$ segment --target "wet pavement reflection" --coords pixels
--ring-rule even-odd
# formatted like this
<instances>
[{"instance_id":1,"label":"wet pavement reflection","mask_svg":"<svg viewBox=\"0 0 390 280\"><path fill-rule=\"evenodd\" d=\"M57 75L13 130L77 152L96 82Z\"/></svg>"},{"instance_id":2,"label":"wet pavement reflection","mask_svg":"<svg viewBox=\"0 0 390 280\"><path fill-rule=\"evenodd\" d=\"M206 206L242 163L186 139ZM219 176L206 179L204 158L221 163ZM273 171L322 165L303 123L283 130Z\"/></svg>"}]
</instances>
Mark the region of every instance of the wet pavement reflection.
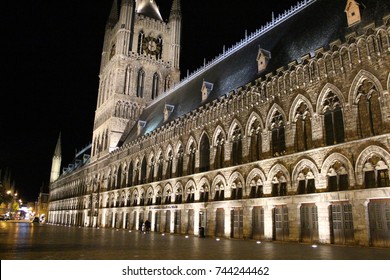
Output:
<instances>
[{"instance_id":1,"label":"wet pavement reflection","mask_svg":"<svg viewBox=\"0 0 390 280\"><path fill-rule=\"evenodd\" d=\"M276 242L258 242L254 240L231 240L222 238L218 241L214 238L200 238L193 236L151 233L146 234L136 231L108 229L69 227L43 224L0 222L0 256L2 260L120 260L134 259L145 260L201 260L205 259L218 260L302 260L390 260L390 249L378 248L322 245Z\"/></svg>"}]
</instances>

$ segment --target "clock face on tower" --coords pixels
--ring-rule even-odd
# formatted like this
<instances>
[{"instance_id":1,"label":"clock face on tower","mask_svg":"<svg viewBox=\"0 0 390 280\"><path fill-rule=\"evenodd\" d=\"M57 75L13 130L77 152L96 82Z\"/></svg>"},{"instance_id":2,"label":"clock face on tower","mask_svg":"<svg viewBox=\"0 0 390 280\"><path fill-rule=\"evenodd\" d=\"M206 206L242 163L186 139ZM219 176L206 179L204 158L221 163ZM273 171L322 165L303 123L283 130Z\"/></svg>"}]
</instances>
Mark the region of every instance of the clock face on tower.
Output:
<instances>
[{"instance_id":1,"label":"clock face on tower","mask_svg":"<svg viewBox=\"0 0 390 280\"><path fill-rule=\"evenodd\" d=\"M142 46L143 52L148 55L155 56L157 58L161 51L161 41L160 43L157 39L150 36L143 38Z\"/></svg>"}]
</instances>

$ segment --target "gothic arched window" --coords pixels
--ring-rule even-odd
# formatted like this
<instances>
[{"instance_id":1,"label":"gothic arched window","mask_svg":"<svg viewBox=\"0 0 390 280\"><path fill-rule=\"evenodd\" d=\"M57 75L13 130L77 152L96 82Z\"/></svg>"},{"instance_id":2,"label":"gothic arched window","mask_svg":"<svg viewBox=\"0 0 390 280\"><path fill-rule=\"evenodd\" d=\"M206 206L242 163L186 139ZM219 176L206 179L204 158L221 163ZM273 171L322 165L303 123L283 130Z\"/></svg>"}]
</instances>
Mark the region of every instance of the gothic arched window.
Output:
<instances>
[{"instance_id":1,"label":"gothic arched window","mask_svg":"<svg viewBox=\"0 0 390 280\"><path fill-rule=\"evenodd\" d=\"M187 171L188 175L191 175L195 173L195 167L196 151L195 144L193 143L191 143L189 151L189 158Z\"/></svg>"},{"instance_id":2,"label":"gothic arched window","mask_svg":"<svg viewBox=\"0 0 390 280\"><path fill-rule=\"evenodd\" d=\"M122 167L120 166L117 173L117 177L116 188L119 189L123 187L122 184Z\"/></svg>"},{"instance_id":3,"label":"gothic arched window","mask_svg":"<svg viewBox=\"0 0 390 280\"><path fill-rule=\"evenodd\" d=\"M147 196L147 205L152 205L153 203L153 191L150 187L150 189L148 189Z\"/></svg>"},{"instance_id":4,"label":"gothic arched window","mask_svg":"<svg viewBox=\"0 0 390 280\"><path fill-rule=\"evenodd\" d=\"M139 183L139 175L140 169L139 162L138 161L135 169L134 184L134 185L138 185Z\"/></svg>"},{"instance_id":5,"label":"gothic arched window","mask_svg":"<svg viewBox=\"0 0 390 280\"><path fill-rule=\"evenodd\" d=\"M379 97L378 92L374 84L366 80L359 86L358 92L357 102L358 106L358 129L359 133L362 138L368 137L379 134L381 130L382 124L381 109L379 101Z\"/></svg>"},{"instance_id":6,"label":"gothic arched window","mask_svg":"<svg viewBox=\"0 0 390 280\"><path fill-rule=\"evenodd\" d=\"M155 159L153 156L150 161L149 172L149 182L153 182L154 178L154 169Z\"/></svg>"},{"instance_id":7,"label":"gothic arched window","mask_svg":"<svg viewBox=\"0 0 390 280\"><path fill-rule=\"evenodd\" d=\"M139 204L140 206L144 206L145 202L145 193L142 191L140 195L140 200Z\"/></svg>"},{"instance_id":8,"label":"gothic arched window","mask_svg":"<svg viewBox=\"0 0 390 280\"><path fill-rule=\"evenodd\" d=\"M164 91L166 91L170 89L171 85L171 77L169 74L165 79L164 87Z\"/></svg>"},{"instance_id":9,"label":"gothic arched window","mask_svg":"<svg viewBox=\"0 0 390 280\"><path fill-rule=\"evenodd\" d=\"M165 204L171 204L171 194L172 196L171 191L169 188L167 191L166 189L165 196Z\"/></svg>"},{"instance_id":10,"label":"gothic arched window","mask_svg":"<svg viewBox=\"0 0 390 280\"><path fill-rule=\"evenodd\" d=\"M137 86L137 97L142 98L143 98L144 92L145 73L142 69L138 71Z\"/></svg>"},{"instance_id":11,"label":"gothic arched window","mask_svg":"<svg viewBox=\"0 0 390 280\"><path fill-rule=\"evenodd\" d=\"M155 206L156 205L161 205L162 203L162 195L161 190L158 190L156 196Z\"/></svg>"},{"instance_id":12,"label":"gothic arched window","mask_svg":"<svg viewBox=\"0 0 390 280\"><path fill-rule=\"evenodd\" d=\"M145 36L144 32L142 30L139 34L138 39L137 52L138 54L142 54L142 49L143 51L142 47Z\"/></svg>"},{"instance_id":13,"label":"gothic arched window","mask_svg":"<svg viewBox=\"0 0 390 280\"><path fill-rule=\"evenodd\" d=\"M156 58L157 60L162 58L163 46L163 40L161 36L160 35L157 39L157 49L159 50L157 54L156 53Z\"/></svg>"},{"instance_id":14,"label":"gothic arched window","mask_svg":"<svg viewBox=\"0 0 390 280\"><path fill-rule=\"evenodd\" d=\"M349 186L348 172L344 165L338 161L336 161L331 167L328 171L327 176L328 191L339 191L348 190Z\"/></svg>"},{"instance_id":15,"label":"gothic arched window","mask_svg":"<svg viewBox=\"0 0 390 280\"><path fill-rule=\"evenodd\" d=\"M145 158L142 160L141 169L141 184L145 184L146 182L147 177L146 173L147 169L146 159Z\"/></svg>"},{"instance_id":16,"label":"gothic arched window","mask_svg":"<svg viewBox=\"0 0 390 280\"><path fill-rule=\"evenodd\" d=\"M237 124L235 127L231 139L232 137L232 165L237 165L242 164L242 135L240 127Z\"/></svg>"},{"instance_id":17,"label":"gothic arched window","mask_svg":"<svg viewBox=\"0 0 390 280\"><path fill-rule=\"evenodd\" d=\"M129 187L133 185L133 164L134 163L130 162L128 170L128 175L127 186Z\"/></svg>"},{"instance_id":18,"label":"gothic arched window","mask_svg":"<svg viewBox=\"0 0 390 280\"><path fill-rule=\"evenodd\" d=\"M156 73L153 75L152 92L152 100L153 100L158 97L159 93L159 77L158 73Z\"/></svg>"},{"instance_id":19,"label":"gothic arched window","mask_svg":"<svg viewBox=\"0 0 390 280\"><path fill-rule=\"evenodd\" d=\"M276 111L273 117L271 122L272 144L272 155L275 156L279 156L285 154L286 150L285 135L285 123L282 114L278 111Z\"/></svg>"},{"instance_id":20,"label":"gothic arched window","mask_svg":"<svg viewBox=\"0 0 390 280\"><path fill-rule=\"evenodd\" d=\"M216 151L214 163L215 167L215 169L223 168L224 162L224 148L225 140L222 132L219 132L219 133L216 139Z\"/></svg>"},{"instance_id":21,"label":"gothic arched window","mask_svg":"<svg viewBox=\"0 0 390 280\"><path fill-rule=\"evenodd\" d=\"M209 196L209 191L207 186L205 185L203 185L200 189L200 194L199 201L202 202L208 202Z\"/></svg>"},{"instance_id":22,"label":"gothic arched window","mask_svg":"<svg viewBox=\"0 0 390 280\"><path fill-rule=\"evenodd\" d=\"M298 181L298 185L297 194L303 194L314 193L316 192L314 175L313 174L309 168L304 168L299 174L297 179Z\"/></svg>"},{"instance_id":23,"label":"gothic arched window","mask_svg":"<svg viewBox=\"0 0 390 280\"><path fill-rule=\"evenodd\" d=\"M225 197L224 190L224 186L222 182L218 182L215 187L214 200L215 201L223 201Z\"/></svg>"},{"instance_id":24,"label":"gothic arched window","mask_svg":"<svg viewBox=\"0 0 390 280\"><path fill-rule=\"evenodd\" d=\"M138 204L138 194L139 193L135 192L133 194L133 201L132 205L135 206L139 205Z\"/></svg>"},{"instance_id":25,"label":"gothic arched window","mask_svg":"<svg viewBox=\"0 0 390 280\"><path fill-rule=\"evenodd\" d=\"M251 162L255 161L260 160L261 156L261 152L262 148L261 143L261 129L259 121L257 119L252 123L251 127L250 132L251 141L250 146L250 158Z\"/></svg>"},{"instance_id":26,"label":"gothic arched window","mask_svg":"<svg viewBox=\"0 0 390 280\"><path fill-rule=\"evenodd\" d=\"M106 130L104 137L104 141L102 139L102 144L104 142L104 148L105 150L108 149L108 130Z\"/></svg>"},{"instance_id":27,"label":"gothic arched window","mask_svg":"<svg viewBox=\"0 0 390 280\"><path fill-rule=\"evenodd\" d=\"M187 190L187 197L186 202L189 203L193 203L195 200L195 188L192 186L190 186Z\"/></svg>"},{"instance_id":28,"label":"gothic arched window","mask_svg":"<svg viewBox=\"0 0 390 280\"><path fill-rule=\"evenodd\" d=\"M168 154L167 163L166 175L166 179L168 179L172 178L173 162L173 154L171 149Z\"/></svg>"},{"instance_id":29,"label":"gothic arched window","mask_svg":"<svg viewBox=\"0 0 390 280\"><path fill-rule=\"evenodd\" d=\"M286 196L287 194L287 182L286 178L282 172L281 171L277 174L275 175L272 181L272 196Z\"/></svg>"},{"instance_id":30,"label":"gothic arched window","mask_svg":"<svg viewBox=\"0 0 390 280\"><path fill-rule=\"evenodd\" d=\"M249 197L252 198L258 198L263 197L263 184L261 180L257 175L251 182L250 185L250 189L251 189Z\"/></svg>"},{"instance_id":31,"label":"gothic arched window","mask_svg":"<svg viewBox=\"0 0 390 280\"><path fill-rule=\"evenodd\" d=\"M180 146L178 151L177 158L177 167L176 169L177 177L182 177L183 175L183 170L184 166L183 165L184 151L182 147L183 146Z\"/></svg>"},{"instance_id":32,"label":"gothic arched window","mask_svg":"<svg viewBox=\"0 0 390 280\"><path fill-rule=\"evenodd\" d=\"M232 200L237 199L242 199L243 195L243 191L241 182L238 180L237 180L232 184L231 189L231 197L230 197Z\"/></svg>"},{"instance_id":33,"label":"gothic arched window","mask_svg":"<svg viewBox=\"0 0 390 280\"><path fill-rule=\"evenodd\" d=\"M200 144L200 164L199 168L200 172L210 171L210 144L208 136L205 133L202 137Z\"/></svg>"},{"instance_id":34,"label":"gothic arched window","mask_svg":"<svg viewBox=\"0 0 390 280\"><path fill-rule=\"evenodd\" d=\"M327 95L323 103L324 111L323 109L324 117L325 137L325 141L326 145L332 145L344 142L344 127L343 114L339 98L337 95L330 91Z\"/></svg>"},{"instance_id":35,"label":"gothic arched window","mask_svg":"<svg viewBox=\"0 0 390 280\"><path fill-rule=\"evenodd\" d=\"M161 153L160 156L158 160L157 176L157 180L160 181L162 180L163 176L163 158Z\"/></svg>"},{"instance_id":36,"label":"gothic arched window","mask_svg":"<svg viewBox=\"0 0 390 280\"><path fill-rule=\"evenodd\" d=\"M124 93L125 95L129 95L131 91L130 84L131 86L131 77L132 69L129 65L126 69L125 76L124 89Z\"/></svg>"},{"instance_id":37,"label":"gothic arched window","mask_svg":"<svg viewBox=\"0 0 390 280\"><path fill-rule=\"evenodd\" d=\"M374 155L366 162L363 168L364 174L364 182L365 188L377 188L388 187L390 186L389 173L389 169L385 162L379 157Z\"/></svg>"},{"instance_id":38,"label":"gothic arched window","mask_svg":"<svg viewBox=\"0 0 390 280\"><path fill-rule=\"evenodd\" d=\"M299 151L304 151L309 149L312 148L312 131L311 118L309 110L307 104L306 104L302 102L296 111L295 118L296 130L295 137L296 149L299 153Z\"/></svg>"},{"instance_id":39,"label":"gothic arched window","mask_svg":"<svg viewBox=\"0 0 390 280\"><path fill-rule=\"evenodd\" d=\"M177 204L181 204L182 202L183 195L183 191L181 187L177 189L175 196L175 203Z\"/></svg>"}]
</instances>

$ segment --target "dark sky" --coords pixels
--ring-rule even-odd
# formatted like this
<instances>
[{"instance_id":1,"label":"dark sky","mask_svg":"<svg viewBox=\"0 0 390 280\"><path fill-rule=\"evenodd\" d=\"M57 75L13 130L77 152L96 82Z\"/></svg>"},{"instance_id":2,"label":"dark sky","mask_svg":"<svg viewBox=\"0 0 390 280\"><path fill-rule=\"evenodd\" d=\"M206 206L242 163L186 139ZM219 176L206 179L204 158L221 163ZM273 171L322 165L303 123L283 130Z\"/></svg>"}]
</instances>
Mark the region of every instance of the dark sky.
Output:
<instances>
[{"instance_id":1,"label":"dark sky","mask_svg":"<svg viewBox=\"0 0 390 280\"><path fill-rule=\"evenodd\" d=\"M9 169L15 182L16 189L24 200L33 201L37 198L40 188L43 184L47 185L50 175L51 162L58 135L62 133L62 164L66 165L72 161L76 150L80 150L91 142L93 122L98 90L98 78L105 25L110 9L112 0L68 0L64 1L52 0L8 0L1 3L0 19L2 43L0 45L1 54L0 111L0 170ZM246 29L250 34L271 19L272 11L277 15L298 2L294 0L262 1L258 0L227 1L214 0L182 0L183 19L181 65L182 76L186 75L188 68L191 72L203 64L204 57L208 61L219 54L225 44L227 48L244 38ZM163 18L168 19L172 0L157 0Z\"/></svg>"}]
</instances>

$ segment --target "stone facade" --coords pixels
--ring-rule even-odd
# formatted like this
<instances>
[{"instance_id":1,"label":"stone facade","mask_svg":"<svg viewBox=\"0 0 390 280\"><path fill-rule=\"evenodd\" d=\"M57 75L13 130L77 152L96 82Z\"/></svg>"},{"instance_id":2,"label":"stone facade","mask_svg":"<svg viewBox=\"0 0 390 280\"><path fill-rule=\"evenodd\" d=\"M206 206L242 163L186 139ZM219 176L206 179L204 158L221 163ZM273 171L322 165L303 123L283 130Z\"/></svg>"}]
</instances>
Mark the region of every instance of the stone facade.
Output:
<instances>
[{"instance_id":1,"label":"stone facade","mask_svg":"<svg viewBox=\"0 0 390 280\"><path fill-rule=\"evenodd\" d=\"M49 222L58 224L140 230L145 219L151 221L152 231L198 235L204 230L206 236L360 245L390 247L390 185L389 181L390 159L390 16L383 18L383 24L366 28L365 33L347 37L344 43L338 42L303 57L281 68L275 73L270 73L190 112L108 153L93 156L91 162L59 178L50 188ZM114 70L123 71L133 55L128 56L125 63L118 63Z\"/></svg>"}]
</instances>

